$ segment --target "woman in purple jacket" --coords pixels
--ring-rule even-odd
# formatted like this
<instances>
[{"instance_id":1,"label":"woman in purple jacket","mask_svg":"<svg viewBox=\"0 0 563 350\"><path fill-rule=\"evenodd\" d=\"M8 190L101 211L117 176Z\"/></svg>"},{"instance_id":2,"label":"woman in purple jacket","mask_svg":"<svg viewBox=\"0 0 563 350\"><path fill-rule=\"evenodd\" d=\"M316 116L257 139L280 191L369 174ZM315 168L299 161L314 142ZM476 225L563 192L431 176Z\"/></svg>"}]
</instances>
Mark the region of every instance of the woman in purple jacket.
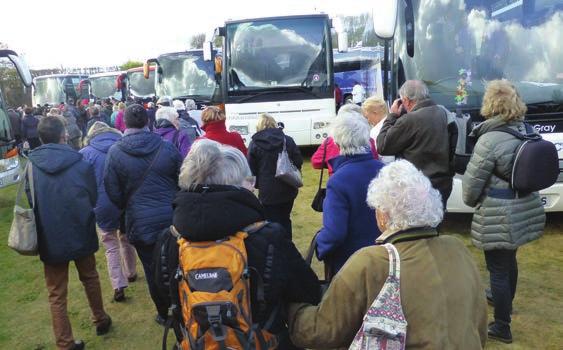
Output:
<instances>
[{"instance_id":1,"label":"woman in purple jacket","mask_svg":"<svg viewBox=\"0 0 563 350\"><path fill-rule=\"evenodd\" d=\"M156 112L156 125L155 132L161 136L163 140L171 142L178 150L184 160L190 149L192 142L185 129L179 129L179 116L177 111L173 107L161 106Z\"/></svg>"},{"instance_id":2,"label":"woman in purple jacket","mask_svg":"<svg viewBox=\"0 0 563 350\"><path fill-rule=\"evenodd\" d=\"M104 187L103 174L106 156L111 146L122 137L119 131L102 122L95 122L91 127L84 142L86 146L80 152L86 161L90 162L95 170L98 192L98 199L94 210L99 233L106 250L106 256L111 283L114 290L114 300L118 302L125 300L124 289L128 286L128 282L136 281L136 256L135 249L129 242L125 233L121 231L120 226L121 211L109 200Z\"/></svg>"}]
</instances>

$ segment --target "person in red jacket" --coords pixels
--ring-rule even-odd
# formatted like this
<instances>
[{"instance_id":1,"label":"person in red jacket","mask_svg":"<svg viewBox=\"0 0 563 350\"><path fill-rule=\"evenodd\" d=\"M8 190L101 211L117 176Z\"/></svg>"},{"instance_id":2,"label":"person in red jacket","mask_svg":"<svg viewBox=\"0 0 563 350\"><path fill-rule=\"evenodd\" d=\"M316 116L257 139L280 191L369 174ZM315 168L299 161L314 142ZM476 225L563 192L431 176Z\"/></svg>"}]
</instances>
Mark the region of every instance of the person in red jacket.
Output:
<instances>
[{"instance_id":1,"label":"person in red jacket","mask_svg":"<svg viewBox=\"0 0 563 350\"><path fill-rule=\"evenodd\" d=\"M246 156L247 154L247 149L240 134L236 132L229 132L226 128L226 115L221 109L215 106L209 106L203 110L201 118L203 124L202 128L206 134L197 139L204 139L202 138L213 140L222 144L231 146L238 149Z\"/></svg>"}]
</instances>

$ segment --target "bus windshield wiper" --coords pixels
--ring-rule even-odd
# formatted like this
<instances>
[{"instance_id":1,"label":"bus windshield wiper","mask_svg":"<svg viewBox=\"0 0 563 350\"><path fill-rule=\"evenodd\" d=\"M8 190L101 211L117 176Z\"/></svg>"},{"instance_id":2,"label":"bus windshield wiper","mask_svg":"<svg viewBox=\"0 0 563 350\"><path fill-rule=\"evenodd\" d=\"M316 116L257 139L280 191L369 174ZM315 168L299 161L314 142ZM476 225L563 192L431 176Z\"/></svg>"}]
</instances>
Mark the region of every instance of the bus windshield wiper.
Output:
<instances>
[{"instance_id":1,"label":"bus windshield wiper","mask_svg":"<svg viewBox=\"0 0 563 350\"><path fill-rule=\"evenodd\" d=\"M314 97L319 98L320 96L310 90L307 89L303 87L299 87L295 86L296 87L283 87L285 88L279 90L277 89L275 90L261 91L249 96L247 96L239 100L238 102L245 102L261 96L276 94L291 93L300 92L305 93Z\"/></svg>"}]
</instances>

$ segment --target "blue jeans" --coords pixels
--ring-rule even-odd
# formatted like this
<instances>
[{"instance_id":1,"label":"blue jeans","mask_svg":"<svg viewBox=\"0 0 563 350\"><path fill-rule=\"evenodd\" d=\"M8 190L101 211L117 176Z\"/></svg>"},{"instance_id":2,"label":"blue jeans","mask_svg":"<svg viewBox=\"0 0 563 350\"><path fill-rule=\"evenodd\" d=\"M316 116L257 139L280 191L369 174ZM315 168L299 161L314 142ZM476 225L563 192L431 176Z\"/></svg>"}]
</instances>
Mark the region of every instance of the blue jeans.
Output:
<instances>
[{"instance_id":1,"label":"blue jeans","mask_svg":"<svg viewBox=\"0 0 563 350\"><path fill-rule=\"evenodd\" d=\"M516 292L518 273L518 269L516 257L517 250L511 250L500 249L484 251L487 268L490 274L490 283L494 306L494 314L495 322L509 324L511 321L512 302Z\"/></svg>"}]
</instances>

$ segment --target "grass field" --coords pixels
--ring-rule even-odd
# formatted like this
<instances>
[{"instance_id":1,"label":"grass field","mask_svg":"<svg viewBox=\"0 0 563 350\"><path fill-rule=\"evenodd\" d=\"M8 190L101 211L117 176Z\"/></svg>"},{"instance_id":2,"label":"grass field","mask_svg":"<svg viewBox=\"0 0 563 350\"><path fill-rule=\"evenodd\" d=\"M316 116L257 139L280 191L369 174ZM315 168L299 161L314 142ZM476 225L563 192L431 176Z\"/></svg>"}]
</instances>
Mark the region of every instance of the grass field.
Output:
<instances>
[{"instance_id":1,"label":"grass field","mask_svg":"<svg viewBox=\"0 0 563 350\"><path fill-rule=\"evenodd\" d=\"M563 215L548 215L548 228L543 238L520 249L518 256L520 274L517 294L515 302L512 328L515 343L509 345L493 342L488 342L487 349L563 349L563 233ZM16 186L0 190L0 293L0 349L55 349L41 261L36 257L26 257L18 255L5 245L11 221ZM110 285L102 247L96 255L107 310L114 320L113 330L107 336L97 337L91 323L87 302L74 267L70 267L69 298L69 311L75 338L85 340L88 349L160 349L162 330L153 320L155 314L139 264L140 279L126 290L128 298L125 303L112 302L113 291ZM320 227L321 215L310 209L310 203L316 191L318 172L312 170L307 162L304 166L304 177L305 187L301 190L293 211L294 240L300 251L305 252L312 236ZM471 217L467 215L449 215L445 222L444 231L460 238L473 253L482 273L483 280L487 281L482 252L472 247L469 238L469 226ZM320 267L317 262L314 266L318 272Z\"/></svg>"}]
</instances>

